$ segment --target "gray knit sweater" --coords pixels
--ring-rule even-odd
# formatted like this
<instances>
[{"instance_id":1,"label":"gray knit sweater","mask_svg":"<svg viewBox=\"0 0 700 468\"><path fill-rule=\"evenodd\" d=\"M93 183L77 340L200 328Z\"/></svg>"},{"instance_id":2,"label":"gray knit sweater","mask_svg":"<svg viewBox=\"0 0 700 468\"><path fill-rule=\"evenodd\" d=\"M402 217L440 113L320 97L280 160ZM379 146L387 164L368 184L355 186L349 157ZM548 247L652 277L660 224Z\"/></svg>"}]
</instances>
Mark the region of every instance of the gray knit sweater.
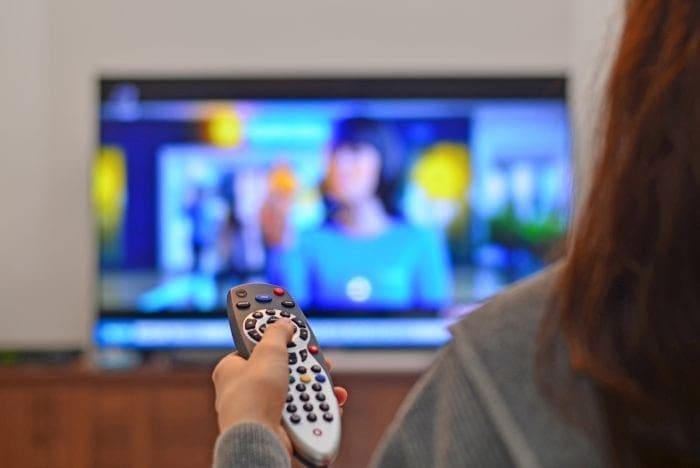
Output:
<instances>
[{"instance_id":1,"label":"gray knit sweater","mask_svg":"<svg viewBox=\"0 0 700 468\"><path fill-rule=\"evenodd\" d=\"M539 393L534 382L534 364L535 342L540 320L547 305L555 270L549 270L511 288L462 320L451 328L453 340L441 350L434 363L407 397L374 457L371 465L382 467L501 467L508 466L531 467L594 467L602 465L601 453L583 436L564 422ZM214 468L234 467L288 467L290 461L280 441L264 427L253 424L242 424L231 428L220 436L215 447Z\"/></svg>"}]
</instances>

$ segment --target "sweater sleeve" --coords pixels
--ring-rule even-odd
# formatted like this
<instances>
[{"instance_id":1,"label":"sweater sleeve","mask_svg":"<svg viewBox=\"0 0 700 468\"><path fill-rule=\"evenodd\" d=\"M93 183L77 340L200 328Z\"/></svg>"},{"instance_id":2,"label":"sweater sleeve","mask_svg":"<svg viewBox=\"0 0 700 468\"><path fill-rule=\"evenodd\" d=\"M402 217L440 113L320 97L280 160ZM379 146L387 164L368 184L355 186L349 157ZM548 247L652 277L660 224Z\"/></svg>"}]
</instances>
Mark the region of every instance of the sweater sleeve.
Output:
<instances>
[{"instance_id":1,"label":"sweater sleeve","mask_svg":"<svg viewBox=\"0 0 700 468\"><path fill-rule=\"evenodd\" d=\"M218 437L215 446L213 468L286 468L291 466L291 462L286 450L277 436L267 428L262 425L254 423L240 423L228 429Z\"/></svg>"},{"instance_id":2,"label":"sweater sleeve","mask_svg":"<svg viewBox=\"0 0 700 468\"><path fill-rule=\"evenodd\" d=\"M451 466L502 467L513 466L508 453L492 424L487 412L480 402L472 382L462 370L463 364L459 363L454 347L452 343L443 349L432 366L408 396L373 457L372 467L432 467Z\"/></svg>"}]
</instances>

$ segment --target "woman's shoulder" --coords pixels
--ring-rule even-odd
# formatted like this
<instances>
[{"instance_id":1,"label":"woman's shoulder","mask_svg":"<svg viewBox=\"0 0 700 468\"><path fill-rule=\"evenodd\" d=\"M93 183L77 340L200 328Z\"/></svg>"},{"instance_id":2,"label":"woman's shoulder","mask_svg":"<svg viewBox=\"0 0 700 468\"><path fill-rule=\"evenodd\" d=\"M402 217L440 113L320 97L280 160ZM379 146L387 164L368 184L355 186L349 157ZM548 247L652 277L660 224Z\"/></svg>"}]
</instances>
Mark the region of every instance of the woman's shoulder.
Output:
<instances>
[{"instance_id":1,"label":"woman's shoulder","mask_svg":"<svg viewBox=\"0 0 700 468\"><path fill-rule=\"evenodd\" d=\"M492 343L494 339L503 340L524 345L532 344L539 328L540 323L550 302L555 281L560 268L558 264L550 267L534 275L516 283L499 294L486 301L483 305L469 314L451 327L452 334L456 337L461 336L467 337L478 347Z\"/></svg>"},{"instance_id":2,"label":"woman's shoulder","mask_svg":"<svg viewBox=\"0 0 700 468\"><path fill-rule=\"evenodd\" d=\"M549 306L560 266L555 265L512 286L451 327L453 338L449 348L450 357L475 386L482 402L493 419L496 428L502 427L501 437L517 441L510 451L525 448L525 458L535 458L541 466L562 466L572 462L576 464L585 461L585 466L595 466L599 465L598 452L585 437L563 420L557 411L541 393L536 382L535 358L537 347L537 339L542 320Z\"/></svg>"}]
</instances>

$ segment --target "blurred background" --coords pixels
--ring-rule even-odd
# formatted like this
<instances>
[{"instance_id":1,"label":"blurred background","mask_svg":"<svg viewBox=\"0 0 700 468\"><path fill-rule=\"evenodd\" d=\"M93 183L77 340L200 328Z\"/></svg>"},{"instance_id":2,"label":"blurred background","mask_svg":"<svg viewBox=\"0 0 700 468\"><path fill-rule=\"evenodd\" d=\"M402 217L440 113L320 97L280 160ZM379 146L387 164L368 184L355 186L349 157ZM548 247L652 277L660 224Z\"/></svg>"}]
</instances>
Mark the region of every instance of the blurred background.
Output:
<instances>
[{"instance_id":1,"label":"blurred background","mask_svg":"<svg viewBox=\"0 0 700 468\"><path fill-rule=\"evenodd\" d=\"M3 71L0 87L0 348L81 348L90 343L90 328L94 316L95 246L90 210L90 169L97 138L97 80L100 75L209 76L266 75L497 76L563 75L569 78L569 97L573 120L579 199L590 165L590 135L595 125L595 103L600 80L615 37L617 0L533 0L526 2L507 0L369 1L304 0L296 2L246 2L203 0L198 2L83 0L3 0L0 21L0 61Z\"/></svg>"}]
</instances>

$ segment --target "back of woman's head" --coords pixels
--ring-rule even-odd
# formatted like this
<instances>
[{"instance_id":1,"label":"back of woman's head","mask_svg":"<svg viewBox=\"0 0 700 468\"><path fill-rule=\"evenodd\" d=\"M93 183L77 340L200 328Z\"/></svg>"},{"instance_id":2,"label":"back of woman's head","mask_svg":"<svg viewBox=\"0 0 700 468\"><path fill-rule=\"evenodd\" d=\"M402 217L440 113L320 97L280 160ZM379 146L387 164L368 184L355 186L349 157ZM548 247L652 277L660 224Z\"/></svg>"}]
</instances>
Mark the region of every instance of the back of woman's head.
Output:
<instances>
[{"instance_id":1,"label":"back of woman's head","mask_svg":"<svg viewBox=\"0 0 700 468\"><path fill-rule=\"evenodd\" d=\"M550 351L562 336L567 346L571 370L592 380L600 405L611 462L621 466L700 466L700 0L628 0L626 23L608 87L600 155L588 198L569 241L568 251L541 342L540 371L553 363ZM562 389L553 396L561 401Z\"/></svg>"}]
</instances>

